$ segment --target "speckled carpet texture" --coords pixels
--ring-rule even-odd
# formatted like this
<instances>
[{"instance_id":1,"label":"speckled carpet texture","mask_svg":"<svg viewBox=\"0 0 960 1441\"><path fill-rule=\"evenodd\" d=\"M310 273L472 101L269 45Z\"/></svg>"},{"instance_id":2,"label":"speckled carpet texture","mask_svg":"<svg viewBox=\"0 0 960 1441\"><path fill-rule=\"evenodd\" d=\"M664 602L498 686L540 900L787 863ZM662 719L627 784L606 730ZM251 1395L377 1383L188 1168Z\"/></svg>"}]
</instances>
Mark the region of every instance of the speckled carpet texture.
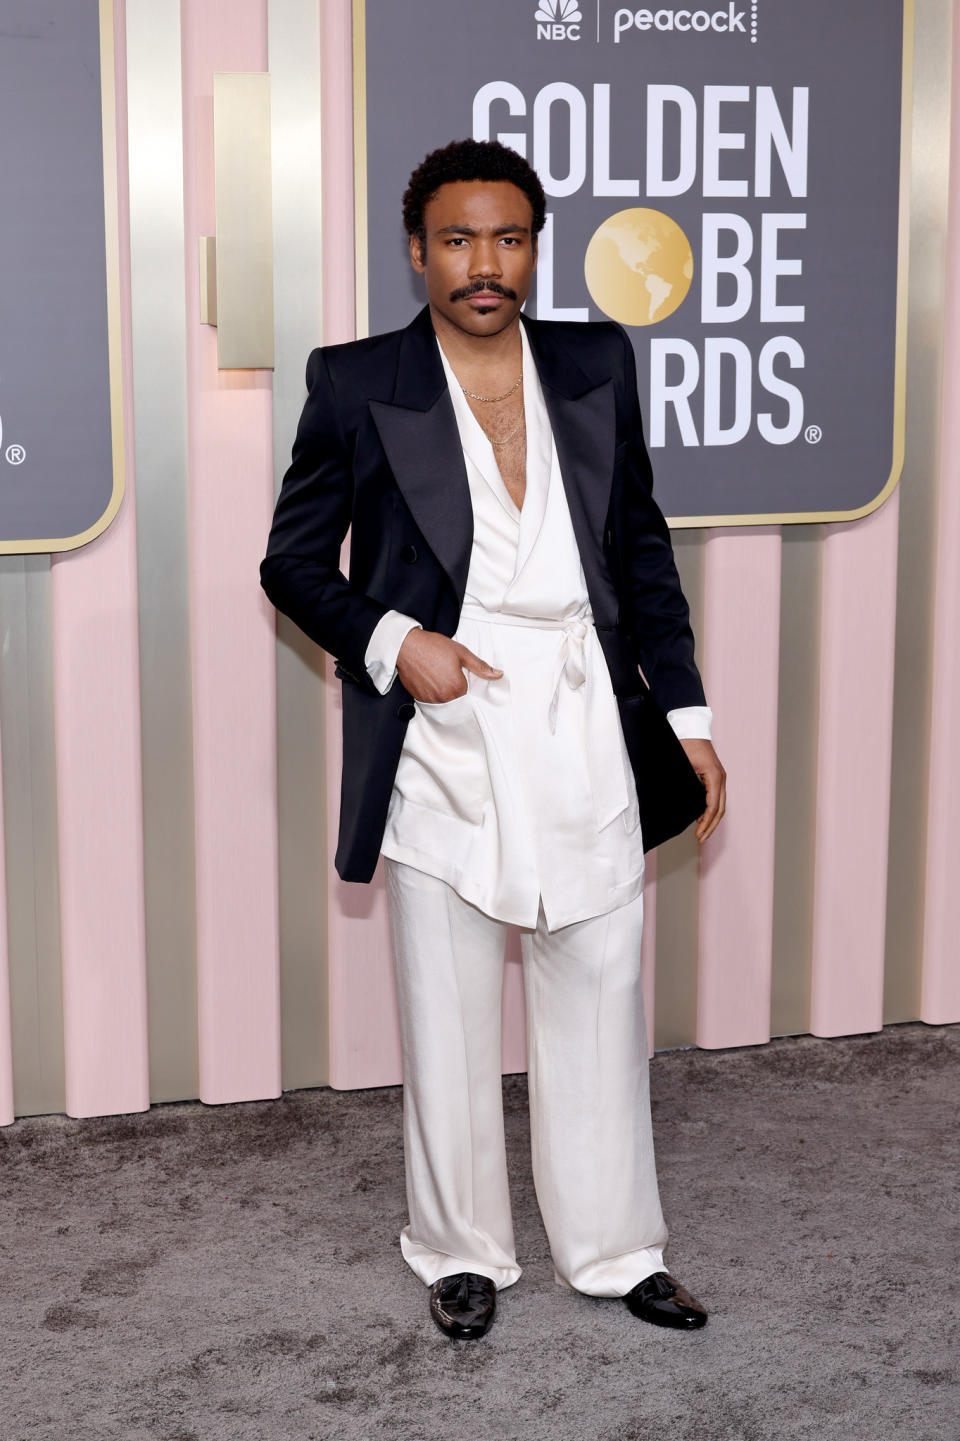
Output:
<instances>
[{"instance_id":1,"label":"speckled carpet texture","mask_svg":"<svg viewBox=\"0 0 960 1441\"><path fill-rule=\"evenodd\" d=\"M508 1078L504 1086L521 1282L501 1295L497 1323L480 1342L451 1343L428 1320L426 1291L400 1259L397 1235L404 1218L400 1090L292 1092L279 1101L211 1108L195 1103L158 1106L144 1115L83 1121L52 1117L22 1120L1 1132L0 1441L557 1441L960 1441L960 1131L960 1029L903 1025L876 1035L838 1040L790 1039L746 1051L661 1053L652 1064L654 1120L672 1269L711 1310L709 1326L690 1335L659 1330L632 1318L622 1303L580 1297L555 1285L530 1177L524 1078Z\"/></svg>"}]
</instances>

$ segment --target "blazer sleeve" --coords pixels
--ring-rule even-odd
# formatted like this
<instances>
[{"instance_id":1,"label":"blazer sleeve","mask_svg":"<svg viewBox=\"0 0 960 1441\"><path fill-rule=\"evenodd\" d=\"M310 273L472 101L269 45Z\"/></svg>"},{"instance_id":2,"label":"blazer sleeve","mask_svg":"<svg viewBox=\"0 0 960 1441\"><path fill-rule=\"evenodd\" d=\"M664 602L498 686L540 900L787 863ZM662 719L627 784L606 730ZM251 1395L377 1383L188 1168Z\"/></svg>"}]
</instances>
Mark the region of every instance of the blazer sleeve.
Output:
<instances>
[{"instance_id":1,"label":"blazer sleeve","mask_svg":"<svg viewBox=\"0 0 960 1441\"><path fill-rule=\"evenodd\" d=\"M338 404L324 355L320 349L311 352L307 366L308 398L299 423L290 466L283 480L260 573L262 587L277 609L290 617L308 636L337 659L349 678L372 690L363 661L370 637L387 608L352 586L340 568L340 551L352 518L354 499L354 482L350 451L342 426Z\"/></svg>"},{"instance_id":2,"label":"blazer sleeve","mask_svg":"<svg viewBox=\"0 0 960 1441\"><path fill-rule=\"evenodd\" d=\"M618 464L620 491L618 518L613 533L621 595L621 620L628 642L654 696L663 711L706 704L703 687L694 657L694 638L689 619L689 610L676 570L669 530L653 494L652 470L644 441L633 348L623 328L616 326L623 346L623 430L618 436Z\"/></svg>"}]
</instances>

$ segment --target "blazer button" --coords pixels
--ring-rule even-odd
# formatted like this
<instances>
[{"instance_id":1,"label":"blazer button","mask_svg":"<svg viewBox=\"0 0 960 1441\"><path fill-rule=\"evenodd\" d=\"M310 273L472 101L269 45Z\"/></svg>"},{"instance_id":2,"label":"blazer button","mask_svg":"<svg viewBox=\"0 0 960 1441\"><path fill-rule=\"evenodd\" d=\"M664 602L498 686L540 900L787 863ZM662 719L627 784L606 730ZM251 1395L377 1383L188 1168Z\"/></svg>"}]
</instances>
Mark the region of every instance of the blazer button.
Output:
<instances>
[{"instance_id":1,"label":"blazer button","mask_svg":"<svg viewBox=\"0 0 960 1441\"><path fill-rule=\"evenodd\" d=\"M404 702L397 708L396 713L397 717L402 720L410 720L416 715L416 706L411 702Z\"/></svg>"},{"instance_id":2,"label":"blazer button","mask_svg":"<svg viewBox=\"0 0 960 1441\"><path fill-rule=\"evenodd\" d=\"M414 545L409 544L402 548L401 553L401 557L404 562L411 565L417 562L418 554Z\"/></svg>"}]
</instances>

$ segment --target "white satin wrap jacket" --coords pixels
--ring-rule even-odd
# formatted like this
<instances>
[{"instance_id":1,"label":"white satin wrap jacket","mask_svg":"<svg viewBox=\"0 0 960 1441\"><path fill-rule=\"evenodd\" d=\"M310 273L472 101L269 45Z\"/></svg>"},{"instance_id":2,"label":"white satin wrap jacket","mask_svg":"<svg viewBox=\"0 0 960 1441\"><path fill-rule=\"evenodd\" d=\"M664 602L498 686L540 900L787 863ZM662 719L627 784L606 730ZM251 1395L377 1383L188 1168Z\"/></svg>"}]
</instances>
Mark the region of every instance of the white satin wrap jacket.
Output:
<instances>
[{"instance_id":1,"label":"white satin wrap jacket","mask_svg":"<svg viewBox=\"0 0 960 1441\"><path fill-rule=\"evenodd\" d=\"M466 694L446 703L418 705L404 738L381 853L443 880L490 917L535 928L541 903L549 930L612 911L642 891L644 862L635 787L607 666L597 638L548 414L526 334L521 326L527 445L526 489L522 511L514 505L500 475L495 454L441 351L464 453L474 518L474 536L462 613L455 638L504 675L488 681L468 672ZM365 659L370 676L383 692L393 683L397 650L414 622L392 611L374 631ZM680 735L709 735L709 709L691 706L669 717Z\"/></svg>"}]
</instances>

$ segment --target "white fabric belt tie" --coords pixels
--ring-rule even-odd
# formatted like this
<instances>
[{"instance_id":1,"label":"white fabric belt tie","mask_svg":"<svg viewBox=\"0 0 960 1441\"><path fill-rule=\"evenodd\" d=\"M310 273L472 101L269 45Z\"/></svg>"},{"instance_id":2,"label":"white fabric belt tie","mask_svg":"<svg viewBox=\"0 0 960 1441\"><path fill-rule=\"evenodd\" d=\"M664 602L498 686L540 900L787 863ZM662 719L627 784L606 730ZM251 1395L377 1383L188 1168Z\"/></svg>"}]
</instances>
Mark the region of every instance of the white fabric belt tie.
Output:
<instances>
[{"instance_id":1,"label":"white fabric belt tie","mask_svg":"<svg viewBox=\"0 0 960 1441\"><path fill-rule=\"evenodd\" d=\"M537 618L501 612L492 612L474 603L464 602L460 618L492 625L506 625L529 629L563 633L558 651L548 715L551 733L556 733L561 688L564 681L570 690L579 690L587 681L587 646L590 635L596 631L591 617L553 618ZM629 800L620 755L622 744L616 704L602 704L605 697L596 695L596 686L587 686L586 702L592 713L588 730L594 740L588 750L587 761L598 829L602 828L627 807Z\"/></svg>"},{"instance_id":2,"label":"white fabric belt tie","mask_svg":"<svg viewBox=\"0 0 960 1441\"><path fill-rule=\"evenodd\" d=\"M549 710L550 732L555 733L556 729L561 681L565 679L569 688L574 691L584 685L587 674L585 649L588 629L593 623L581 617L564 619L556 618L534 618L506 613L492 613L473 603L467 602L462 606L461 617L496 625L502 624L536 630L562 632Z\"/></svg>"}]
</instances>

